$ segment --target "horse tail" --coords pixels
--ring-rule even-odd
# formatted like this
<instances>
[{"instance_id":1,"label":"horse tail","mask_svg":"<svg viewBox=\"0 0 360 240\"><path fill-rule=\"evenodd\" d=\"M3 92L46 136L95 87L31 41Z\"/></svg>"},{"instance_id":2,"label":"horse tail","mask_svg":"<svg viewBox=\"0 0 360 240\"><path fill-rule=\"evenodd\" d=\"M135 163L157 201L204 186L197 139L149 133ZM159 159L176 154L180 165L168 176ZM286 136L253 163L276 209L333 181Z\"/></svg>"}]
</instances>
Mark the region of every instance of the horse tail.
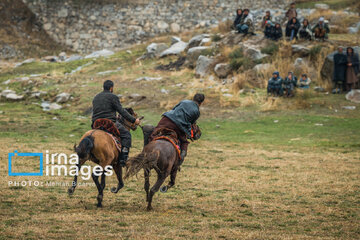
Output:
<instances>
[{"instance_id":1,"label":"horse tail","mask_svg":"<svg viewBox=\"0 0 360 240\"><path fill-rule=\"evenodd\" d=\"M142 169L146 169L150 170L152 168L156 167L157 162L160 155L160 153L157 149L157 151L153 151L148 153L144 152L144 151L137 155L133 157L129 158L128 164L128 168L125 175L124 179L126 179L135 175Z\"/></svg>"},{"instance_id":2,"label":"horse tail","mask_svg":"<svg viewBox=\"0 0 360 240\"><path fill-rule=\"evenodd\" d=\"M76 148L75 146L75 151L77 154L79 158L79 159L83 159L87 158L94 146L94 138L90 135L82 139L82 140Z\"/></svg>"}]
</instances>

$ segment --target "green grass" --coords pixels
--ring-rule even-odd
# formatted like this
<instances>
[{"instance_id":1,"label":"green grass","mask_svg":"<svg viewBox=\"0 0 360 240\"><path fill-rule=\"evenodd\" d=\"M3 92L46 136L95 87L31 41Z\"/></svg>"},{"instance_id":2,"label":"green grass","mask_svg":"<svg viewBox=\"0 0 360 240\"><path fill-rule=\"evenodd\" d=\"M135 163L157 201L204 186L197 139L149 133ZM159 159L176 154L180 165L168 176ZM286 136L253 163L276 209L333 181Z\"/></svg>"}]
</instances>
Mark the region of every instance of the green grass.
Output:
<instances>
[{"instance_id":1,"label":"green grass","mask_svg":"<svg viewBox=\"0 0 360 240\"><path fill-rule=\"evenodd\" d=\"M357 1L358 0L320 0L316 1L312 0L311 1L307 0L304 0L297 2L297 7L300 8L314 8L316 3L324 3L329 5L331 9L336 10L345 9L345 8L354 6Z\"/></svg>"}]
</instances>

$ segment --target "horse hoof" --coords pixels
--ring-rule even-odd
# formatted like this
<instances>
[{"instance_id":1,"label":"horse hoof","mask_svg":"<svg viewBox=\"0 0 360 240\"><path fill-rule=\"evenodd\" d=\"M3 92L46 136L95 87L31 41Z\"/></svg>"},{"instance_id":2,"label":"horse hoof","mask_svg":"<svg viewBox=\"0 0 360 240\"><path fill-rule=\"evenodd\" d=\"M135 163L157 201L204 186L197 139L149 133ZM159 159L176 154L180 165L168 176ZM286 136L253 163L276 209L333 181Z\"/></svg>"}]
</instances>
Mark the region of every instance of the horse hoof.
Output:
<instances>
[{"instance_id":1,"label":"horse hoof","mask_svg":"<svg viewBox=\"0 0 360 240\"><path fill-rule=\"evenodd\" d=\"M154 209L150 206L148 206L147 209L147 211L152 211Z\"/></svg>"},{"instance_id":2,"label":"horse hoof","mask_svg":"<svg viewBox=\"0 0 360 240\"><path fill-rule=\"evenodd\" d=\"M111 190L112 193L117 193L118 191L116 187L112 187Z\"/></svg>"},{"instance_id":3,"label":"horse hoof","mask_svg":"<svg viewBox=\"0 0 360 240\"><path fill-rule=\"evenodd\" d=\"M102 208L103 207L102 204L97 204L97 208Z\"/></svg>"},{"instance_id":4,"label":"horse hoof","mask_svg":"<svg viewBox=\"0 0 360 240\"><path fill-rule=\"evenodd\" d=\"M163 186L162 188L161 186L160 192L165 193L167 192L168 188L167 186Z\"/></svg>"},{"instance_id":5,"label":"horse hoof","mask_svg":"<svg viewBox=\"0 0 360 240\"><path fill-rule=\"evenodd\" d=\"M73 195L74 191L74 189L73 188L69 188L68 190L68 194L69 196Z\"/></svg>"}]
</instances>

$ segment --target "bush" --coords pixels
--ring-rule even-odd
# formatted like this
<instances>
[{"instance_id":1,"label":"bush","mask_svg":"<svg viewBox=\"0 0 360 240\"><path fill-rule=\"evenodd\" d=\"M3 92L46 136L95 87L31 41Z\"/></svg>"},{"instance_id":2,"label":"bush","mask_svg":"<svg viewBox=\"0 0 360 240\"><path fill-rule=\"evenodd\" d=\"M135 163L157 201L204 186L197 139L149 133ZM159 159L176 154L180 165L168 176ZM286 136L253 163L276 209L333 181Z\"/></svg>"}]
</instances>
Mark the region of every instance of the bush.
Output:
<instances>
[{"instance_id":1,"label":"bush","mask_svg":"<svg viewBox=\"0 0 360 240\"><path fill-rule=\"evenodd\" d=\"M311 60L315 60L318 54L320 54L322 47L321 45L317 45L315 46L314 46L311 48L309 53L310 57Z\"/></svg>"},{"instance_id":2,"label":"bush","mask_svg":"<svg viewBox=\"0 0 360 240\"><path fill-rule=\"evenodd\" d=\"M267 46L261 49L261 53L265 54L272 55L278 52L279 48L279 47L276 43L272 43Z\"/></svg>"},{"instance_id":3,"label":"bush","mask_svg":"<svg viewBox=\"0 0 360 240\"><path fill-rule=\"evenodd\" d=\"M212 42L217 42L221 40L221 39L220 35L216 34L214 34L214 36L213 34L211 38Z\"/></svg>"},{"instance_id":4,"label":"bush","mask_svg":"<svg viewBox=\"0 0 360 240\"><path fill-rule=\"evenodd\" d=\"M230 63L231 69L235 71L237 70L246 62L244 58L243 49L241 48L237 48L229 54Z\"/></svg>"}]
</instances>

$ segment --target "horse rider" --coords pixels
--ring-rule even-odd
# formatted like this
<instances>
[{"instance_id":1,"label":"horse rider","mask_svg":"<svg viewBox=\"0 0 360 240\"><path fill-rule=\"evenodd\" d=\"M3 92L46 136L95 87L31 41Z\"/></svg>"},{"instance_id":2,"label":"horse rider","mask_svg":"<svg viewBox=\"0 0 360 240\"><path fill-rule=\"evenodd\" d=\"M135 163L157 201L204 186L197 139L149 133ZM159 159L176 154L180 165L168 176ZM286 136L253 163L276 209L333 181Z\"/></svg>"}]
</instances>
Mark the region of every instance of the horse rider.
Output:
<instances>
[{"instance_id":1,"label":"horse rider","mask_svg":"<svg viewBox=\"0 0 360 240\"><path fill-rule=\"evenodd\" d=\"M120 132L121 144L121 153L118 158L118 162L121 166L125 166L125 164L128 158L131 145L131 134L120 122L116 121L116 114L117 112L124 118L128 121L137 125L140 123L140 119L136 119L127 112L122 106L118 97L113 93L114 83L110 80L106 80L103 84L103 91L95 96L92 102L93 106L92 124L98 119L108 119L112 121Z\"/></svg>"},{"instance_id":2,"label":"horse rider","mask_svg":"<svg viewBox=\"0 0 360 240\"><path fill-rule=\"evenodd\" d=\"M155 129L166 128L170 129L176 132L178 138L180 142L181 156L179 165L182 164L187 154L187 148L189 143L190 142L186 140L192 138L191 125L195 123L200 116L200 111L199 107L203 102L205 98L204 94L198 93L194 95L193 100L183 100L178 104L171 110L163 114L161 119Z\"/></svg>"}]
</instances>

